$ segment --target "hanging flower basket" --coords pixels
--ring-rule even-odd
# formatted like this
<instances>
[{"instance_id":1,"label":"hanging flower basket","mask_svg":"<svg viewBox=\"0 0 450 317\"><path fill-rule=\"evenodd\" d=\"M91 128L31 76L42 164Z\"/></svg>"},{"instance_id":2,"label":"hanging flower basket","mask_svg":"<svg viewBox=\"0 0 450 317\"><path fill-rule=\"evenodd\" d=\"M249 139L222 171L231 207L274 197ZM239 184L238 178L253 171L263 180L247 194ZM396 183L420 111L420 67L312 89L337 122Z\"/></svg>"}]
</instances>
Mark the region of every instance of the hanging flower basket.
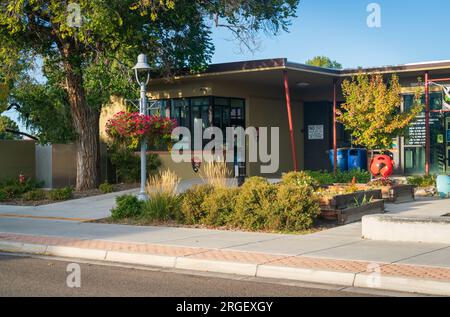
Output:
<instances>
[{"instance_id":1,"label":"hanging flower basket","mask_svg":"<svg viewBox=\"0 0 450 317\"><path fill-rule=\"evenodd\" d=\"M144 139L148 141L149 145L154 146L160 146L164 144L170 144L172 131L174 130L177 125L176 121L170 119L155 115L152 116L135 113L126 112L122 111L115 114L106 124L106 134L116 142L129 145L127 146L136 147Z\"/></svg>"}]
</instances>

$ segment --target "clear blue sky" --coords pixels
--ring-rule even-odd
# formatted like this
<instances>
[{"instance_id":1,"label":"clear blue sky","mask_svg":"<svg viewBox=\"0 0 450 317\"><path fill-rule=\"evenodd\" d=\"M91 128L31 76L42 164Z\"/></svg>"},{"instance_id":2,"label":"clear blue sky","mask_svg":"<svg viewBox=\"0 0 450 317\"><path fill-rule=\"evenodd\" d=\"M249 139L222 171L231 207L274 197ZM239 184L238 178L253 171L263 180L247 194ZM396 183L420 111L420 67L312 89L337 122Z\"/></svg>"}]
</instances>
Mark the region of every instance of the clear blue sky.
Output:
<instances>
[{"instance_id":1,"label":"clear blue sky","mask_svg":"<svg viewBox=\"0 0 450 317\"><path fill-rule=\"evenodd\" d=\"M417 62L450 59L450 41L449 37L450 23L450 1L444 0L301 0L297 13L298 17L294 20L289 33L283 33L277 37L261 37L259 50L253 53L249 52L242 52L230 33L222 28L214 29L213 37L216 48L216 52L213 58L214 63L267 58L286 57L291 61L303 63L308 59L317 55L325 55L341 63L344 67L375 66L410 63ZM366 9L369 3L378 3L381 8L381 28L368 28L367 23L367 18L369 14ZM17 114L11 110L6 114L17 121ZM22 125L20 130L25 130Z\"/></svg>"},{"instance_id":2,"label":"clear blue sky","mask_svg":"<svg viewBox=\"0 0 450 317\"><path fill-rule=\"evenodd\" d=\"M344 67L375 66L398 64L435 60L450 59L450 41L449 37L450 25L450 1L445 0L301 0L297 13L298 17L294 20L289 32L275 38L261 38L261 49L254 54L247 52L243 54L238 50L238 46L230 42L231 36L225 29L215 29L214 34L216 53L212 61L218 63L242 60L281 57L287 57L290 61L303 62L316 55L325 55L341 63ZM381 28L368 28L366 21L369 14L366 10L369 3L378 3L381 7Z\"/></svg>"}]
</instances>

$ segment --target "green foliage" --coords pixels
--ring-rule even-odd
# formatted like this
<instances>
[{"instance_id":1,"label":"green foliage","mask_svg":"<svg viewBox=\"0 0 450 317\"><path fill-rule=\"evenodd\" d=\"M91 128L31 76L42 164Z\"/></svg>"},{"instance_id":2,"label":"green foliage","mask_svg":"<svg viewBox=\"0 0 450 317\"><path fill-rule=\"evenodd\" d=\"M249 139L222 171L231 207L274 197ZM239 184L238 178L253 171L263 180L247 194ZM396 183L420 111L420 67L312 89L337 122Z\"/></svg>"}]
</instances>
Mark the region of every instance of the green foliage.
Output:
<instances>
[{"instance_id":1,"label":"green foliage","mask_svg":"<svg viewBox=\"0 0 450 317\"><path fill-rule=\"evenodd\" d=\"M285 184L289 184L299 186L308 185L306 186L311 186L315 188L319 186L320 185L318 181L316 179L306 172L302 171L298 172L292 172L284 174L282 178L282 182Z\"/></svg>"},{"instance_id":2,"label":"green foliage","mask_svg":"<svg viewBox=\"0 0 450 317\"><path fill-rule=\"evenodd\" d=\"M16 122L15 122L8 117L0 115L0 140L16 140L21 139L23 138L19 135L9 132L5 130L8 129L15 131L19 131L19 128Z\"/></svg>"},{"instance_id":3,"label":"green foliage","mask_svg":"<svg viewBox=\"0 0 450 317\"><path fill-rule=\"evenodd\" d=\"M168 193L156 193L147 201L143 205L142 219L143 218L147 220L160 221L178 220L181 219L180 208L180 196L167 194Z\"/></svg>"},{"instance_id":4,"label":"green foliage","mask_svg":"<svg viewBox=\"0 0 450 317\"><path fill-rule=\"evenodd\" d=\"M57 201L62 201L71 199L73 195L73 189L70 187L64 187L66 188L54 189L48 192L48 197L50 200Z\"/></svg>"},{"instance_id":5,"label":"green foliage","mask_svg":"<svg viewBox=\"0 0 450 317\"><path fill-rule=\"evenodd\" d=\"M114 190L113 186L107 182L100 184L99 189L102 193L106 194L107 193L112 193Z\"/></svg>"},{"instance_id":6,"label":"green foliage","mask_svg":"<svg viewBox=\"0 0 450 317\"><path fill-rule=\"evenodd\" d=\"M63 141L75 138L82 144L87 144L87 151L80 151L79 163L90 162L78 171L79 189L90 189L97 185L98 171L94 161L99 158L94 151L98 145L97 130L98 119L101 107L109 101L112 95L119 95L126 98L136 98L138 86L134 84L132 68L139 53L148 53L150 67L164 75L188 71L195 72L205 69L214 52L210 22L228 29L245 45L254 42L251 37L259 32L275 35L289 27L291 18L295 16L299 0L252 0L220 1L186 0L143 1L129 0L79 0L72 2L78 10L69 7L67 1L53 0L32 1L18 0L13 2L2 1L0 8L0 79L10 87L25 87L32 67L40 68L38 60L43 62L43 83L33 86L31 90L18 88L10 94L24 107L31 107L21 114L28 127L37 132L44 142L55 141L61 137ZM39 109L42 96L51 97L44 101L44 107ZM4 107L7 98L0 98L0 109ZM16 80L25 82L12 85ZM39 91L45 92L41 96L37 95ZM56 102L52 106L47 102ZM52 109L57 110L53 116Z\"/></svg>"},{"instance_id":7,"label":"green foliage","mask_svg":"<svg viewBox=\"0 0 450 317\"><path fill-rule=\"evenodd\" d=\"M407 180L408 184L413 185L420 187L427 187L436 186L436 182L437 176L435 175L415 175L417 176L412 176L407 178Z\"/></svg>"},{"instance_id":8,"label":"green foliage","mask_svg":"<svg viewBox=\"0 0 450 317\"><path fill-rule=\"evenodd\" d=\"M64 144L76 140L76 134L73 127L69 104L63 88L56 82L61 79L52 78L52 74L48 73L45 75L49 78L45 84L39 84L30 79L26 78L18 82L16 86L12 91L12 99L16 102L21 105L21 119L29 131L39 139L39 143L43 144L52 143L60 143Z\"/></svg>"},{"instance_id":9,"label":"green foliage","mask_svg":"<svg viewBox=\"0 0 450 317\"><path fill-rule=\"evenodd\" d=\"M116 207L111 210L111 217L116 220L141 216L143 211L143 202L138 200L137 196L131 195L124 195L116 197Z\"/></svg>"},{"instance_id":10,"label":"green foliage","mask_svg":"<svg viewBox=\"0 0 450 317\"><path fill-rule=\"evenodd\" d=\"M349 171L337 171L336 174L334 172L322 171L307 171L306 173L318 182L319 185L328 185L338 183L351 183L354 177L357 183L367 183L370 181L371 177L370 173L367 171L357 169L353 169Z\"/></svg>"},{"instance_id":11,"label":"green foliage","mask_svg":"<svg viewBox=\"0 0 450 317\"><path fill-rule=\"evenodd\" d=\"M6 201L8 198L8 196L6 192L2 189L0 189L0 202Z\"/></svg>"},{"instance_id":12,"label":"green foliage","mask_svg":"<svg viewBox=\"0 0 450 317\"><path fill-rule=\"evenodd\" d=\"M213 187L209 185L197 185L187 190L182 196L182 201L180 210L183 216L184 223L189 224L197 224L201 222L201 220L205 218L207 212L202 207L202 205L205 200L213 191Z\"/></svg>"},{"instance_id":13,"label":"green foliage","mask_svg":"<svg viewBox=\"0 0 450 317\"><path fill-rule=\"evenodd\" d=\"M205 197L201 205L201 209L205 211L205 216L201 219L201 223L205 225L220 226L218 227L229 225L233 220L234 213L236 202L237 197L239 193L239 189L235 188L215 187L211 193Z\"/></svg>"},{"instance_id":14,"label":"green foliage","mask_svg":"<svg viewBox=\"0 0 450 317\"><path fill-rule=\"evenodd\" d=\"M338 69L338 70L342 69L342 65L336 61L332 61L329 57L323 56L317 56L305 62L308 65L320 67L332 69Z\"/></svg>"},{"instance_id":15,"label":"green foliage","mask_svg":"<svg viewBox=\"0 0 450 317\"><path fill-rule=\"evenodd\" d=\"M22 195L22 198L27 201L39 201L47 199L47 194L44 190L38 189L37 190L33 190L25 193Z\"/></svg>"},{"instance_id":16,"label":"green foliage","mask_svg":"<svg viewBox=\"0 0 450 317\"><path fill-rule=\"evenodd\" d=\"M140 157L134 152L128 149L120 149L116 148L113 149L110 157L113 165L116 169L117 176L118 176L120 181L128 183L138 182L140 178ZM161 164L159 157L155 154L148 154L147 157L147 173L151 176L156 174Z\"/></svg>"},{"instance_id":17,"label":"green foliage","mask_svg":"<svg viewBox=\"0 0 450 317\"><path fill-rule=\"evenodd\" d=\"M3 193L4 192L6 199L7 200L18 198L24 193L23 188L22 186L16 185L7 185L2 188Z\"/></svg>"},{"instance_id":18,"label":"green foliage","mask_svg":"<svg viewBox=\"0 0 450 317\"><path fill-rule=\"evenodd\" d=\"M31 179L26 179L24 183L20 183L19 180L13 179L9 179L0 183L0 189L3 193L5 200L9 200L17 198L21 198L22 194L31 191L43 186L41 182L37 182Z\"/></svg>"},{"instance_id":19,"label":"green foliage","mask_svg":"<svg viewBox=\"0 0 450 317\"><path fill-rule=\"evenodd\" d=\"M351 131L354 144L360 146L370 149L387 149L391 148L393 138L405 135L409 125L422 110L422 106L420 102L420 90L417 88L415 99L415 105L408 111L401 112L401 87L399 83L399 79L397 75L393 75L388 84L385 82L382 74L369 75L361 73L351 80L345 80L342 85L342 89L345 100L337 114L337 120L345 125L345 129Z\"/></svg>"},{"instance_id":20,"label":"green foliage","mask_svg":"<svg viewBox=\"0 0 450 317\"><path fill-rule=\"evenodd\" d=\"M273 212L269 213L266 228L273 230L299 231L309 229L313 224L315 219L320 213L320 207L318 202L314 196L314 190L312 186L305 184L300 185L286 184L281 184L277 189L276 199L274 205Z\"/></svg>"},{"instance_id":21,"label":"green foliage","mask_svg":"<svg viewBox=\"0 0 450 317\"><path fill-rule=\"evenodd\" d=\"M260 177L250 177L241 188L237 198L236 203L234 222L235 225L244 229L257 230L267 229L267 220L273 211L273 206L276 196L276 186L271 184L265 179Z\"/></svg>"}]
</instances>

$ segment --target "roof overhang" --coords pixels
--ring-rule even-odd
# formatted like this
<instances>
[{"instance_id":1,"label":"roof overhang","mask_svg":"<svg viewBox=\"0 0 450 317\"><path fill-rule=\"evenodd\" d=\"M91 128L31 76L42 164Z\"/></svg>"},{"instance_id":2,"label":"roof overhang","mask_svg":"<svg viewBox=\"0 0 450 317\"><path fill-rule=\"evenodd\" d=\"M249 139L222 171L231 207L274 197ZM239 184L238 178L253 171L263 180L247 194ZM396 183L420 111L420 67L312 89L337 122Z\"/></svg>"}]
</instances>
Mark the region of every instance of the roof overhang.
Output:
<instances>
[{"instance_id":1,"label":"roof overhang","mask_svg":"<svg viewBox=\"0 0 450 317\"><path fill-rule=\"evenodd\" d=\"M185 72L181 75L173 76L169 78L156 78L151 81L154 84L160 84L190 81L200 79L208 79L250 81L264 83L272 83L281 84L280 73L283 71L287 71L289 75L291 85L295 85L300 82L311 82L312 86L320 86L331 83L333 79L342 80L346 78L354 76L360 73L378 73L387 75L392 74L397 74L401 77L410 77L410 78L423 76L426 71L429 71L432 76L440 77L441 74L450 74L450 61L443 61L380 67L337 70L290 62L285 58L258 60L216 64L211 64L204 72L193 74ZM263 72L265 76L261 76Z\"/></svg>"}]
</instances>

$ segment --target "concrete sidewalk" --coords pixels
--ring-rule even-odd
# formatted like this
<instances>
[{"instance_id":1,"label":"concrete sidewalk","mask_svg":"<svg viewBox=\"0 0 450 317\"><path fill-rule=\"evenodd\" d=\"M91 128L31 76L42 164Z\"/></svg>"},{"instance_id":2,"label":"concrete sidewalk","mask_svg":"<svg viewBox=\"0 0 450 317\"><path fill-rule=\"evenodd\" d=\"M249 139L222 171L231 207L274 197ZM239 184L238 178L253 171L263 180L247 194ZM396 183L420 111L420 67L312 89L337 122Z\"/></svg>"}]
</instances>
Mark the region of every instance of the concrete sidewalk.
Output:
<instances>
[{"instance_id":1,"label":"concrete sidewalk","mask_svg":"<svg viewBox=\"0 0 450 317\"><path fill-rule=\"evenodd\" d=\"M169 245L165 244L109 241L90 239L82 239L52 236L44 236L1 233L0 238L0 249L4 251L86 259L100 261L132 264L191 270L214 272L266 278L287 279L308 282L339 285L350 287L369 288L438 295L450 295L450 268L372 261L358 261L347 259L334 259L304 255L287 255L259 252L237 251L230 248L219 249ZM441 251L446 250L448 257L448 248L442 247ZM280 244L287 242L279 240Z\"/></svg>"},{"instance_id":2,"label":"concrete sidewalk","mask_svg":"<svg viewBox=\"0 0 450 317\"><path fill-rule=\"evenodd\" d=\"M70 200L46 205L32 206L0 205L0 216L4 215L27 216L33 217L69 219L80 220L94 220L109 217L111 208L115 207L115 197L126 194L138 194L138 188L129 190L100 195Z\"/></svg>"},{"instance_id":3,"label":"concrete sidewalk","mask_svg":"<svg viewBox=\"0 0 450 317\"><path fill-rule=\"evenodd\" d=\"M361 222L302 236L275 234L165 227L144 227L88 223L82 220L102 218L109 215L109 210L114 204L115 197L123 192L37 207L22 207L0 206L0 250L17 252L34 253L136 264L159 266L289 279L349 286L366 287L441 295L450 295L450 245L443 244L373 241L361 239ZM448 200L422 200L417 202L397 205L388 204L386 208L391 213L413 216L440 215L450 213Z\"/></svg>"},{"instance_id":4,"label":"concrete sidewalk","mask_svg":"<svg viewBox=\"0 0 450 317\"><path fill-rule=\"evenodd\" d=\"M13 252L32 253L133 264L168 267L184 269L297 280L320 283L359 287L365 287L439 295L450 295L450 245L436 244L401 243L362 240L360 237L361 225L357 223L304 236L179 228L157 227L142 227L22 218L0 218L0 250Z\"/></svg>"}]
</instances>

